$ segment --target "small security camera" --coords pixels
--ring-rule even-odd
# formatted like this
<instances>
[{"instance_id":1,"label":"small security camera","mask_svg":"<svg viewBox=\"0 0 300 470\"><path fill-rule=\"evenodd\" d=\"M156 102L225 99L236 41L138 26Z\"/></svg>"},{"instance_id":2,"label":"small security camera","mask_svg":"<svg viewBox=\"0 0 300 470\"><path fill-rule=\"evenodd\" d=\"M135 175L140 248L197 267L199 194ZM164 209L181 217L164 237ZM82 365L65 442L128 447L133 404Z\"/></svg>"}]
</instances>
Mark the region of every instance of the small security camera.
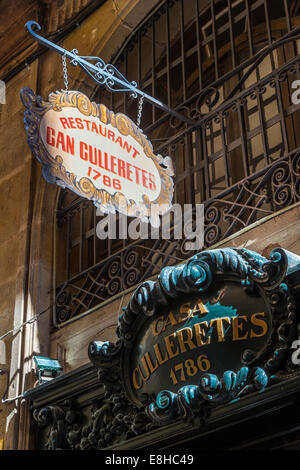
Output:
<instances>
[{"instance_id":1,"label":"small security camera","mask_svg":"<svg viewBox=\"0 0 300 470\"><path fill-rule=\"evenodd\" d=\"M35 371L38 378L38 384L40 385L43 383L47 382L60 375L63 368L58 360L40 356L33 356L35 364Z\"/></svg>"}]
</instances>

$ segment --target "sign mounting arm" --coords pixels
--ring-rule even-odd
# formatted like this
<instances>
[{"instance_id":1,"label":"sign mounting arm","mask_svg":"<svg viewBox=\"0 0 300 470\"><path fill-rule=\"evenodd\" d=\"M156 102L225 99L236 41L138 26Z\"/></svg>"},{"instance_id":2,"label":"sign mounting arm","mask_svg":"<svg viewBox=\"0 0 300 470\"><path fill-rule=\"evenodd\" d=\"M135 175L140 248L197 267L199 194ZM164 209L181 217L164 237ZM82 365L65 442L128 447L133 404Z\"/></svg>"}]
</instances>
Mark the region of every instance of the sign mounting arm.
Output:
<instances>
[{"instance_id":1,"label":"sign mounting arm","mask_svg":"<svg viewBox=\"0 0 300 470\"><path fill-rule=\"evenodd\" d=\"M69 51L41 36L35 32L41 30L40 25L34 21L28 21L25 26L27 30L36 41L50 49L66 57L70 60L71 65L75 66L79 65L91 78L99 84L106 86L106 88L113 92L129 92L132 98L142 97L145 100L178 119L192 126L197 126L196 122L177 112L152 96L145 93L137 87L137 83L134 81L130 82L111 64L106 64L101 58L90 56L79 56L76 49Z\"/></svg>"}]
</instances>

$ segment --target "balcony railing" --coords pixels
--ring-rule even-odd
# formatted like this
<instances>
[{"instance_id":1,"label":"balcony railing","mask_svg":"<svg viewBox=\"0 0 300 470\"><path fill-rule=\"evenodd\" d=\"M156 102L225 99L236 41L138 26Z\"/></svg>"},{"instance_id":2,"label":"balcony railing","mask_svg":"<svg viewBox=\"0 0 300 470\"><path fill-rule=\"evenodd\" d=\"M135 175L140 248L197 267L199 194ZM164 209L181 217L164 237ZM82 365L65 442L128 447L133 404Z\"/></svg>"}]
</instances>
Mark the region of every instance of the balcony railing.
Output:
<instances>
[{"instance_id":1,"label":"balcony railing","mask_svg":"<svg viewBox=\"0 0 300 470\"><path fill-rule=\"evenodd\" d=\"M203 249L209 248L256 222L300 201L300 134L298 128L300 121L300 105L292 101L292 82L300 79L300 59L297 42L300 38L300 28L291 29L296 20L287 15L287 32L275 40L272 36L272 21L267 21L267 43L263 42L255 52L255 34L253 23L247 33L251 46L246 60L238 64L236 42L233 37L234 24L244 20L251 25L250 18L258 8L268 5L266 1L244 2L251 6L246 12L238 12L235 21L228 10L228 26L231 38L232 65L236 66L226 73L220 74L222 62L220 58L215 67L215 77L204 87L204 73L201 69L201 86L197 93L183 100L177 110L185 113L197 123L193 126L167 120L169 116L158 116L146 110L146 132L150 138L155 136L153 142L156 152L171 155L176 165L174 202L195 204L204 203L205 228ZM56 289L54 312L54 326L60 326L90 311L109 299L132 288L144 280L157 276L164 266L178 264L195 253L184 249L186 240L176 240L172 231L169 239L139 240L126 242L100 253L96 249L96 220L94 211L94 226L84 232L84 210L91 202L78 200L65 211L58 211L58 221L66 217L67 231L66 281L60 283ZM197 43L181 57L181 64L195 53L198 57L211 40L215 47L219 41L211 33L207 40L200 44L198 35ZM76 239L71 240L70 219L79 210L80 232ZM78 247L78 269L71 271L71 250ZM84 264L84 244L87 240L92 248L89 264ZM161 72L170 78L172 69L170 56ZM215 34L223 34L227 25L216 22ZM123 56L128 58L129 51L134 47L130 42L123 49ZM141 36L139 32L131 41L141 47ZM168 7L160 14L169 15L172 2L165 2ZM153 17L147 24L153 34L155 21ZM153 75L149 83L154 89L157 77ZM124 109L118 110L128 113L127 102L124 96Z\"/></svg>"},{"instance_id":2,"label":"balcony railing","mask_svg":"<svg viewBox=\"0 0 300 470\"><path fill-rule=\"evenodd\" d=\"M72 278L56 289L55 321L57 325L65 322L89 310L115 295L132 287L145 280L157 275L164 266L176 264L193 255L193 252L185 252L183 248L186 240L176 240L171 236L170 240L159 239L147 241L148 247L143 239L133 242L125 248ZM260 219L275 213L282 209L300 201L300 148L277 160L250 177L243 180L205 203L205 243L204 248L208 248L221 240L225 239L240 229L248 226Z\"/></svg>"}]
</instances>

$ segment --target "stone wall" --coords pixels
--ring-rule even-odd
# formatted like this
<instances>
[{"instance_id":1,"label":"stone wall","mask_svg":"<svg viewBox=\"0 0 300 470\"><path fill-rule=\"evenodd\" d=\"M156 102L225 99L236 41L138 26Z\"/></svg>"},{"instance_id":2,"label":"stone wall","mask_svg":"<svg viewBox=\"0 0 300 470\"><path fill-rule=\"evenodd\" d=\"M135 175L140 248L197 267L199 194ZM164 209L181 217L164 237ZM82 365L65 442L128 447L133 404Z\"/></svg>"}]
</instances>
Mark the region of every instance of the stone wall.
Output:
<instances>
[{"instance_id":1,"label":"stone wall","mask_svg":"<svg viewBox=\"0 0 300 470\"><path fill-rule=\"evenodd\" d=\"M0 204L0 218L1 222L0 239L0 302L1 306L0 321L0 336L21 324L26 317L27 291L29 265L28 250L31 226L32 194L31 188L33 163L31 153L27 145L23 125L23 106L19 98L19 89L23 86L29 86L36 91L37 73L37 62L31 65L30 69L25 69L6 85L6 104L1 105L0 123L1 127L0 140L0 189L1 193ZM6 348L6 363L0 366L10 369L10 395L14 396L20 393L20 376L18 372L22 359L22 333L5 338ZM17 411L13 403L6 407L1 406L0 421L0 437L4 438L7 413L9 420ZM2 397L5 390L6 382L6 376L0 376L0 392Z\"/></svg>"}]
</instances>

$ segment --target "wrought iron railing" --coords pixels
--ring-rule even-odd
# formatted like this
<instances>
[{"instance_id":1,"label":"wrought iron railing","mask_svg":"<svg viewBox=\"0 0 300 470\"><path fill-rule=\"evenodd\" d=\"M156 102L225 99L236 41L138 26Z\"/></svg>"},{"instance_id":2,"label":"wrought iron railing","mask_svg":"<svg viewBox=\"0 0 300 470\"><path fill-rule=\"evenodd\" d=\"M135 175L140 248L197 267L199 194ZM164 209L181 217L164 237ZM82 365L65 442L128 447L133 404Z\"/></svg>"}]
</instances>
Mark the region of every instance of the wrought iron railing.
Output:
<instances>
[{"instance_id":1,"label":"wrought iron railing","mask_svg":"<svg viewBox=\"0 0 300 470\"><path fill-rule=\"evenodd\" d=\"M130 245L92 267L68 280L56 289L55 324L61 324L98 305L115 295L130 288L143 281L157 275L164 266L177 264L195 253L184 251L184 244L186 240L175 240L172 235L169 240L160 239L148 241L147 247L144 240L138 240ZM204 248L208 248L221 240L225 239L240 229L248 226L260 219L275 213L282 209L300 201L300 148L279 159L250 177L238 183L205 203L205 223Z\"/></svg>"},{"instance_id":2,"label":"wrought iron railing","mask_svg":"<svg viewBox=\"0 0 300 470\"><path fill-rule=\"evenodd\" d=\"M256 173L259 168L263 168L300 145L300 141L297 129L297 125L299 117L299 105L291 101L292 92L291 83L300 78L300 56L298 55L280 67L279 67L237 94L234 98L223 100L217 107L212 104L219 101L219 91L214 86L210 87L207 93L207 100L212 109L205 114L201 114L199 99L190 104L188 114L194 116L198 115L198 126L194 128L188 128L182 124L177 128L178 132L168 139L167 143L156 148L158 152L171 155L180 155L180 149L185 147L190 154L194 153L194 161L190 160L182 172L177 174L176 186L181 180L185 181L186 194L191 193L195 195L197 191L193 180L197 175L201 180L202 189L201 201L205 201L221 191L217 186L211 171L216 162L222 166L222 172L221 177L224 188L230 187L235 183ZM218 136L220 141L218 148L212 148ZM255 139L262 141L260 146L255 143ZM188 202L195 202L190 195ZM269 112L268 107L273 106L273 110ZM236 130L231 129L234 125Z\"/></svg>"},{"instance_id":3,"label":"wrought iron railing","mask_svg":"<svg viewBox=\"0 0 300 470\"><path fill-rule=\"evenodd\" d=\"M272 2L278 9L280 4L285 15L279 33L272 21L269 0L234 2L245 6L244 10L233 10L230 2L211 2L210 12L195 16L196 42L188 48L184 47L183 23L180 32L181 55L172 59L172 51L167 47L165 65L157 68L157 63L153 61L155 74L142 77L138 62L138 84L149 91L158 92L157 83L163 77L167 84L167 104L174 106L169 86L172 73L180 63L182 73L193 55L200 60L208 45L217 57L206 73L197 63L199 85L197 91L183 90L176 109L196 122L195 126L173 120L145 109L143 115L145 132L152 139L156 152L170 155L177 165L174 202L195 204L203 203L205 216L204 249L211 247L252 224L300 201L300 136L297 131L300 117L300 105L292 102L292 82L300 77L300 59L297 42L300 37L300 28L296 28L298 18L292 18L286 0ZM164 266L178 264L195 253L185 250L185 240L176 240L172 231L169 239L127 241L120 244L108 241L102 252L97 245L95 208L91 227L85 227L84 212L92 203L78 199L64 210L58 209L58 221L66 223L66 275L56 288L54 312L54 325L59 326L89 311L114 296L134 287L139 283L157 275ZM146 33L157 41L155 23L162 17L168 27L169 15L174 4L179 3L182 21L184 2L165 1L129 39L116 59L115 64L125 63L123 73L131 80L128 57L134 47L138 47L138 57L142 57L141 38ZM231 69L223 70L223 58L218 53L217 46L227 27L229 35ZM235 28L242 20L247 24L246 33L248 49L245 61L238 58L243 49L237 47ZM126 96L119 98L111 94L111 108L134 116L136 109L131 108ZM253 18L259 8L265 9L265 28L258 43ZM220 24L213 17L216 5L219 19L222 5L228 5L227 22ZM201 20L212 23L213 31L200 40ZM72 216L79 212L79 234L71 236ZM76 270L71 267L72 251L78 248ZM85 263L85 245L88 241L90 245L90 260ZM101 98L96 92L93 98L101 103ZM167 44L170 38L166 28Z\"/></svg>"},{"instance_id":4,"label":"wrought iron railing","mask_svg":"<svg viewBox=\"0 0 300 470\"><path fill-rule=\"evenodd\" d=\"M205 203L205 220L206 224L205 233L205 246L208 247L226 238L244 228L263 218L273 214L300 201L300 149L297 149L288 155L277 160L261 170L224 191L216 197L211 199Z\"/></svg>"},{"instance_id":5,"label":"wrought iron railing","mask_svg":"<svg viewBox=\"0 0 300 470\"><path fill-rule=\"evenodd\" d=\"M207 101L212 105L218 88L222 88L224 100L231 99L241 88L250 72L249 67L257 68L262 57L269 55L276 49L292 41L293 54L297 56L297 28L300 24L300 5L296 2L292 5L286 0L208 0L204 2L197 0L163 0L129 36L112 61L130 80L137 80L139 88L159 98L178 111L191 112L191 117L197 119L192 104ZM131 115L134 120L136 113L136 104L126 95L107 94L102 87L95 87L91 98L98 100L108 98L108 104L113 109ZM142 119L142 127L147 135L152 138L151 133L171 116L162 113L150 104L145 104L146 109ZM176 77L179 81L180 93L174 93L174 83ZM271 54L271 69L275 70L277 66ZM195 74L193 80L194 86L189 85L191 71ZM233 80L230 87L223 86Z\"/></svg>"}]
</instances>

